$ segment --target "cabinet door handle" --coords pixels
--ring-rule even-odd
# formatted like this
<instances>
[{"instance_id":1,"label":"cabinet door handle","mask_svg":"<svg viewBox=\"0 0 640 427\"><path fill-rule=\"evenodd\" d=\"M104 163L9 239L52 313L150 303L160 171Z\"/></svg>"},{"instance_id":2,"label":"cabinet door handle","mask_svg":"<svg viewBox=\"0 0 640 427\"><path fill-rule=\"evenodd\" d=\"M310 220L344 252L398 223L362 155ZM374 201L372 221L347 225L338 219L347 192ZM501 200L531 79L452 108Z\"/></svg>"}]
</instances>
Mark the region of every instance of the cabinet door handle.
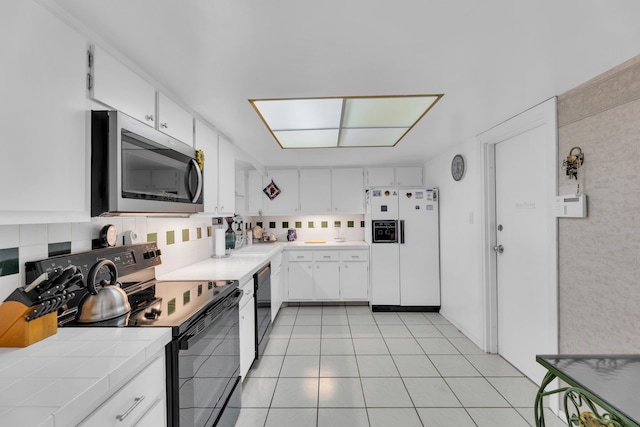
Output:
<instances>
[{"instance_id":1,"label":"cabinet door handle","mask_svg":"<svg viewBox=\"0 0 640 427\"><path fill-rule=\"evenodd\" d=\"M125 418L129 416L132 411L146 398L143 394L142 396L134 398L134 403L126 410L124 414L116 416L116 419L121 422L124 421Z\"/></svg>"},{"instance_id":2,"label":"cabinet door handle","mask_svg":"<svg viewBox=\"0 0 640 427\"><path fill-rule=\"evenodd\" d=\"M152 115L145 115L145 120L150 121L154 122L152 121L154 121L154 116Z\"/></svg>"},{"instance_id":3,"label":"cabinet door handle","mask_svg":"<svg viewBox=\"0 0 640 427\"><path fill-rule=\"evenodd\" d=\"M166 129L168 128L168 124L165 122L166 123L162 123L161 122L160 127Z\"/></svg>"}]
</instances>

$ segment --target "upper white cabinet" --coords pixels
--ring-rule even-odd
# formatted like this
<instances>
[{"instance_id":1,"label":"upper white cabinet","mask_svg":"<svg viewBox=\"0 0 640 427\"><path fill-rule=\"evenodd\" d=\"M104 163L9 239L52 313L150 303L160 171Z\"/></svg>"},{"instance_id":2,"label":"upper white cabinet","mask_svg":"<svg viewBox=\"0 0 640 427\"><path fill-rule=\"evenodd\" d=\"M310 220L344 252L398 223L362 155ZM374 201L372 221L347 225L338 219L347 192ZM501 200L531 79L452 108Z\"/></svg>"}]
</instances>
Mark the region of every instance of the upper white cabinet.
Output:
<instances>
[{"instance_id":1,"label":"upper white cabinet","mask_svg":"<svg viewBox=\"0 0 640 427\"><path fill-rule=\"evenodd\" d=\"M155 126L156 120L156 88L141 77L98 46L94 46L91 63L91 82L90 95L93 99L114 109L119 110L132 117L151 126Z\"/></svg>"},{"instance_id":2,"label":"upper white cabinet","mask_svg":"<svg viewBox=\"0 0 640 427\"><path fill-rule=\"evenodd\" d=\"M269 170L268 176L263 179L263 188L270 184L272 180L280 190L280 194L271 200L264 195L263 211L268 214L285 214L296 213L300 211L299 198L299 177L297 169L283 169L281 170Z\"/></svg>"},{"instance_id":3,"label":"upper white cabinet","mask_svg":"<svg viewBox=\"0 0 640 427\"><path fill-rule=\"evenodd\" d=\"M313 214L328 213L332 212L331 169L300 169L300 209L302 213L309 213Z\"/></svg>"},{"instance_id":4,"label":"upper white cabinet","mask_svg":"<svg viewBox=\"0 0 640 427\"><path fill-rule=\"evenodd\" d=\"M415 166L413 167L399 167L395 168L395 176L396 186L401 187L423 187L423 168L419 166Z\"/></svg>"},{"instance_id":5,"label":"upper white cabinet","mask_svg":"<svg viewBox=\"0 0 640 427\"><path fill-rule=\"evenodd\" d=\"M406 167L382 167L366 168L366 185L368 188L375 187L391 187L395 186L400 187L419 187L423 186L423 168L420 166L410 166Z\"/></svg>"},{"instance_id":6,"label":"upper white cabinet","mask_svg":"<svg viewBox=\"0 0 640 427\"><path fill-rule=\"evenodd\" d=\"M256 170L248 170L246 177L246 206L248 215L261 215L263 210L263 176Z\"/></svg>"},{"instance_id":7,"label":"upper white cabinet","mask_svg":"<svg viewBox=\"0 0 640 427\"><path fill-rule=\"evenodd\" d=\"M204 194L204 213L217 213L218 201L218 134L202 122L196 119L195 124L195 148L204 152L203 186Z\"/></svg>"},{"instance_id":8,"label":"upper white cabinet","mask_svg":"<svg viewBox=\"0 0 640 427\"><path fill-rule=\"evenodd\" d=\"M193 146L194 136L194 120L192 115L187 111L162 93L158 92L158 111L157 126L159 130L189 145Z\"/></svg>"},{"instance_id":9,"label":"upper white cabinet","mask_svg":"<svg viewBox=\"0 0 640 427\"><path fill-rule=\"evenodd\" d=\"M98 46L94 46L90 61L90 96L95 100L109 107L123 112L189 145L194 146L194 118L189 112L161 92L156 93L155 87L104 50Z\"/></svg>"},{"instance_id":10,"label":"upper white cabinet","mask_svg":"<svg viewBox=\"0 0 640 427\"><path fill-rule=\"evenodd\" d=\"M368 168L366 171L366 182L368 187L375 187L394 186L395 182L394 167L378 167L376 168Z\"/></svg>"},{"instance_id":11,"label":"upper white cabinet","mask_svg":"<svg viewBox=\"0 0 640 427\"><path fill-rule=\"evenodd\" d=\"M230 141L219 135L218 138L218 175L219 179L218 190L218 213L231 214L235 213L235 151L233 146Z\"/></svg>"},{"instance_id":12,"label":"upper white cabinet","mask_svg":"<svg viewBox=\"0 0 640 427\"><path fill-rule=\"evenodd\" d=\"M360 214L365 213L364 200L364 176L362 168L338 168L332 170L331 190L332 198L333 213Z\"/></svg>"},{"instance_id":13,"label":"upper white cabinet","mask_svg":"<svg viewBox=\"0 0 640 427\"><path fill-rule=\"evenodd\" d=\"M2 65L0 69L0 114L2 121L0 128L1 153L0 158L0 181L4 183L0 200L0 224L14 224L89 221L88 181L86 176L88 156L88 101L86 95L86 40L36 2L28 1L0 2L0 16L7 17L0 29L0 43L2 54Z\"/></svg>"},{"instance_id":14,"label":"upper white cabinet","mask_svg":"<svg viewBox=\"0 0 640 427\"><path fill-rule=\"evenodd\" d=\"M233 214L235 209L235 153L232 144L226 140L201 121L196 120L195 125L196 136L195 141L196 149L204 151L205 157L205 163L203 172L204 204L204 213L211 214Z\"/></svg>"}]
</instances>

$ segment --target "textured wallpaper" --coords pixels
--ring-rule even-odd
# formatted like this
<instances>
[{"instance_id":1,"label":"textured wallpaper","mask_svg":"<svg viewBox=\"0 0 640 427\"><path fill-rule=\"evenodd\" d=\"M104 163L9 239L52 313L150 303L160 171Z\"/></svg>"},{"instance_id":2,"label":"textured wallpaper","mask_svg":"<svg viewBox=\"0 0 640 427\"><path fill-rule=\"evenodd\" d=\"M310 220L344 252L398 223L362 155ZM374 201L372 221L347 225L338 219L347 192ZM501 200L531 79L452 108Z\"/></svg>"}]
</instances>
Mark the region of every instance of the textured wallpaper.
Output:
<instances>
[{"instance_id":1,"label":"textured wallpaper","mask_svg":"<svg viewBox=\"0 0 640 427\"><path fill-rule=\"evenodd\" d=\"M559 293L560 315L560 353L640 353L640 56L623 64L560 96L558 100L559 150L558 156L561 161L575 145L581 147L585 156L582 187L588 196L588 218L581 219L563 218L559 219ZM559 167L559 187L577 182L568 180Z\"/></svg>"}]
</instances>

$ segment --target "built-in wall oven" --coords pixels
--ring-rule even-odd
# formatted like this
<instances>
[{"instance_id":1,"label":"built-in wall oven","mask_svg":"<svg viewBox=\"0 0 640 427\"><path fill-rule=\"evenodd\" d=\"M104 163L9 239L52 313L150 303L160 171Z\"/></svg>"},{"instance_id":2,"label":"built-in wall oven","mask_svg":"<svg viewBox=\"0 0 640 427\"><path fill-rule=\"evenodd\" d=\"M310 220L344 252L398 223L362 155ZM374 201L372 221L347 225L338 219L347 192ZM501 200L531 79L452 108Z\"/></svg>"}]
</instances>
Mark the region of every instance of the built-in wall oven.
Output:
<instances>
[{"instance_id":1,"label":"built-in wall oven","mask_svg":"<svg viewBox=\"0 0 640 427\"><path fill-rule=\"evenodd\" d=\"M271 319L271 272L270 263L254 274L255 315L256 321L256 360L262 355L272 328Z\"/></svg>"},{"instance_id":2,"label":"built-in wall oven","mask_svg":"<svg viewBox=\"0 0 640 427\"><path fill-rule=\"evenodd\" d=\"M398 243L398 220L372 220L372 243Z\"/></svg>"},{"instance_id":3,"label":"built-in wall oven","mask_svg":"<svg viewBox=\"0 0 640 427\"><path fill-rule=\"evenodd\" d=\"M78 323L76 319L78 301L87 290L81 289L75 290L78 296L59 312L59 327L171 327L173 340L165 347L167 391L167 425L173 427L234 427L241 407L240 359L239 348L239 304L242 294L236 281L159 281L155 279L155 265L160 264L160 252L155 243L143 243L95 250L76 254L59 256L26 264L26 278L28 284L45 272L52 274L73 265L86 277L93 266L100 260L108 259L116 265L119 280L131 306L131 311L116 319L93 323ZM110 272L106 269L97 273L96 280L109 277Z\"/></svg>"}]
</instances>

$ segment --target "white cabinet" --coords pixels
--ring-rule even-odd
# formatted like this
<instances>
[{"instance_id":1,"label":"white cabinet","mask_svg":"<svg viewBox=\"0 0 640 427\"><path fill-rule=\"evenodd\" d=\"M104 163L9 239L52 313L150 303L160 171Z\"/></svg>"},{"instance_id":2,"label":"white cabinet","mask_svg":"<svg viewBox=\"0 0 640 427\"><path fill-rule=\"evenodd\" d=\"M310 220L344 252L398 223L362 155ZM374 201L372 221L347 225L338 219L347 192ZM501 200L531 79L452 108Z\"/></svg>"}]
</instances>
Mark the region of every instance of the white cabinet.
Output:
<instances>
[{"instance_id":1,"label":"white cabinet","mask_svg":"<svg viewBox=\"0 0 640 427\"><path fill-rule=\"evenodd\" d=\"M262 215L263 205L263 178L261 174L256 170L248 170L246 178L246 192L245 194L247 210L247 215Z\"/></svg>"},{"instance_id":2,"label":"white cabinet","mask_svg":"<svg viewBox=\"0 0 640 427\"><path fill-rule=\"evenodd\" d=\"M387 187L391 186L404 187L419 187L423 186L423 168L420 166L406 166L404 167L383 167L367 168L366 173L366 183L367 187Z\"/></svg>"},{"instance_id":3,"label":"white cabinet","mask_svg":"<svg viewBox=\"0 0 640 427\"><path fill-rule=\"evenodd\" d=\"M314 299L323 301L330 300L338 300L340 297L340 269L337 251L317 251L313 253L314 261L313 281L314 293Z\"/></svg>"},{"instance_id":4,"label":"white cabinet","mask_svg":"<svg viewBox=\"0 0 640 427\"><path fill-rule=\"evenodd\" d=\"M99 46L94 46L90 62L90 97L96 101L110 108L118 110L171 136L193 147L194 141L193 135L194 131L193 116L186 110L162 93L158 91L156 99L156 91L154 86Z\"/></svg>"},{"instance_id":5,"label":"white cabinet","mask_svg":"<svg viewBox=\"0 0 640 427\"><path fill-rule=\"evenodd\" d=\"M367 168L366 172L367 186L370 187L376 187L395 186L395 176L393 167L377 167L375 168Z\"/></svg>"},{"instance_id":6,"label":"white cabinet","mask_svg":"<svg viewBox=\"0 0 640 427\"><path fill-rule=\"evenodd\" d=\"M365 214L364 199L364 176L362 168L336 168L331 171L332 178L331 183L332 208L334 213L357 214Z\"/></svg>"},{"instance_id":7,"label":"white cabinet","mask_svg":"<svg viewBox=\"0 0 640 427\"><path fill-rule=\"evenodd\" d=\"M97 427L118 425L125 427L129 426L146 425L162 426L166 425L166 412L157 410L156 405L166 409L165 390L165 361L163 353L113 395L97 409L80 423L78 427Z\"/></svg>"},{"instance_id":8,"label":"white cabinet","mask_svg":"<svg viewBox=\"0 0 640 427\"><path fill-rule=\"evenodd\" d=\"M243 380L251 367L255 358L255 333L256 329L254 287L253 277L241 286L243 293L240 303L239 317L240 361L240 373Z\"/></svg>"},{"instance_id":9,"label":"white cabinet","mask_svg":"<svg viewBox=\"0 0 640 427\"><path fill-rule=\"evenodd\" d=\"M274 321L284 300L283 280L282 282L281 275L282 253L277 253L271 260L271 311L272 321Z\"/></svg>"},{"instance_id":10,"label":"white cabinet","mask_svg":"<svg viewBox=\"0 0 640 427\"><path fill-rule=\"evenodd\" d=\"M423 168L419 166L413 167L399 167L395 168L395 176L396 186L401 187L423 187Z\"/></svg>"},{"instance_id":11,"label":"white cabinet","mask_svg":"<svg viewBox=\"0 0 640 427\"><path fill-rule=\"evenodd\" d=\"M194 120L191 114L159 91L158 96L158 111L157 126L159 130L189 145L193 146L194 138Z\"/></svg>"},{"instance_id":12,"label":"white cabinet","mask_svg":"<svg viewBox=\"0 0 640 427\"><path fill-rule=\"evenodd\" d=\"M368 301L369 276L368 271L368 250L347 250L329 249L317 251L301 250L287 251L287 263L286 267L287 277L288 301Z\"/></svg>"},{"instance_id":13,"label":"white cabinet","mask_svg":"<svg viewBox=\"0 0 640 427\"><path fill-rule=\"evenodd\" d=\"M235 151L233 146L230 141L219 135L218 138L218 170L219 174L218 201L218 213L231 214L235 213Z\"/></svg>"},{"instance_id":14,"label":"white cabinet","mask_svg":"<svg viewBox=\"0 0 640 427\"><path fill-rule=\"evenodd\" d=\"M218 148L217 133L202 122L196 119L195 124L195 148L203 151L204 155L203 183L204 213L217 213L218 203Z\"/></svg>"},{"instance_id":15,"label":"white cabinet","mask_svg":"<svg viewBox=\"0 0 640 427\"><path fill-rule=\"evenodd\" d=\"M369 277L368 270L369 265L368 260L368 251L364 250L355 250L351 251L340 251L340 295L342 300L350 300L367 301L368 299Z\"/></svg>"},{"instance_id":16,"label":"white cabinet","mask_svg":"<svg viewBox=\"0 0 640 427\"><path fill-rule=\"evenodd\" d=\"M299 177L297 169L283 169L281 170L270 170L267 177L263 179L263 188L273 181L280 190L280 194L272 200L264 196L263 209L264 213L269 214L283 214L298 213L300 209L299 204Z\"/></svg>"},{"instance_id":17,"label":"white cabinet","mask_svg":"<svg viewBox=\"0 0 640 427\"><path fill-rule=\"evenodd\" d=\"M154 86L149 83L97 45L93 47L92 81L90 95L93 99L113 109L119 110L134 118L155 127L156 117L156 92Z\"/></svg>"},{"instance_id":18,"label":"white cabinet","mask_svg":"<svg viewBox=\"0 0 640 427\"><path fill-rule=\"evenodd\" d=\"M235 153L230 142L221 137L213 130L201 121L196 120L195 125L196 134L195 145L196 149L203 151L205 156L203 175L204 201L204 214L233 214L235 209Z\"/></svg>"},{"instance_id":19,"label":"white cabinet","mask_svg":"<svg viewBox=\"0 0 640 427\"><path fill-rule=\"evenodd\" d=\"M55 17L37 2L29 1L0 2L0 15L6 18L0 29L0 45L2 53L2 65L0 69L0 115L2 122L0 129L1 152L0 159L0 181L4 184L0 201L0 224L15 224L88 221L90 217L88 183L85 172L88 159L88 102L86 92L87 40Z\"/></svg>"},{"instance_id":20,"label":"white cabinet","mask_svg":"<svg viewBox=\"0 0 640 427\"><path fill-rule=\"evenodd\" d=\"M287 275L288 299L296 301L313 300L313 263L312 252L308 251L289 251L288 256Z\"/></svg>"},{"instance_id":21,"label":"white cabinet","mask_svg":"<svg viewBox=\"0 0 640 427\"><path fill-rule=\"evenodd\" d=\"M318 214L332 212L331 173L331 169L301 169L299 182L300 188L300 211L303 213Z\"/></svg>"}]
</instances>

